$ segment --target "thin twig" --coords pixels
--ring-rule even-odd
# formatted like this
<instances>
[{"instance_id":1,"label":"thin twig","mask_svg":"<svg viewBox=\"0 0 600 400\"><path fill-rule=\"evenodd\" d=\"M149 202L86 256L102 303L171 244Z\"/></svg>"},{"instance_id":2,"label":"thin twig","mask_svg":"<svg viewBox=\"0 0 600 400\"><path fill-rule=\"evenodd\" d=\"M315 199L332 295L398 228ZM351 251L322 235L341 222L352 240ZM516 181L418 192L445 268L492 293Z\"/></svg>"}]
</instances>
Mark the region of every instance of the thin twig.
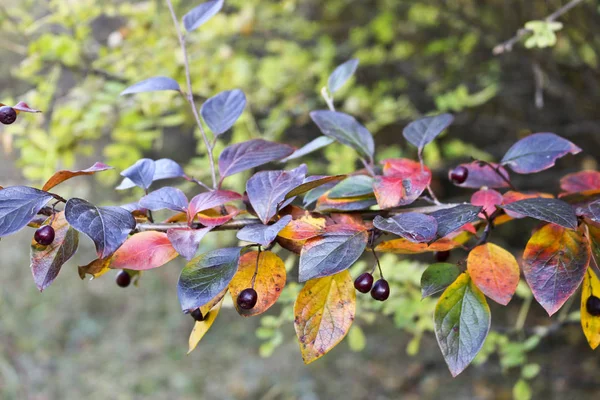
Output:
<instances>
[{"instance_id":1,"label":"thin twig","mask_svg":"<svg viewBox=\"0 0 600 400\"><path fill-rule=\"evenodd\" d=\"M521 40L525 36L532 33L532 31L525 28L520 28L514 36L506 41L495 46L492 51L494 55L498 55L506 52L510 52L515 44ZM585 0L572 0L545 18L543 19L547 22L553 22L561 16Z\"/></svg>"},{"instance_id":2,"label":"thin twig","mask_svg":"<svg viewBox=\"0 0 600 400\"><path fill-rule=\"evenodd\" d=\"M189 104L192 110L195 119L202 136L204 142L207 149L207 153L209 160L211 171L212 185L216 190L217 183L213 153L213 149L204 130L199 114L194 101L188 55L186 47L185 37L181 30L180 25L174 10L171 0L166 0L177 34L183 56L187 86L187 94L182 93L182 94Z\"/></svg>"}]
</instances>

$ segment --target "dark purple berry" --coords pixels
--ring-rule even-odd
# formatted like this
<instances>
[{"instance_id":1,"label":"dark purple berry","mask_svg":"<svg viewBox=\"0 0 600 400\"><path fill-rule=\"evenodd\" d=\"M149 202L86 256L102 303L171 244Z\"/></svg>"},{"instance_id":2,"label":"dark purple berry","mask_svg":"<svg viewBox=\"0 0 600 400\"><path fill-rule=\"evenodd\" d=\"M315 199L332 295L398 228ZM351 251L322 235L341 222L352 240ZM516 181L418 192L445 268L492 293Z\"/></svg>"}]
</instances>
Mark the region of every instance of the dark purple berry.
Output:
<instances>
[{"instance_id":1,"label":"dark purple berry","mask_svg":"<svg viewBox=\"0 0 600 400\"><path fill-rule=\"evenodd\" d=\"M587 299L586 304L586 308L588 313L593 316L600 316L600 298L599 298L595 296L591 296Z\"/></svg>"},{"instance_id":2,"label":"dark purple berry","mask_svg":"<svg viewBox=\"0 0 600 400\"><path fill-rule=\"evenodd\" d=\"M129 286L131 282L131 278L130 274L126 271L124 270L120 270L116 277L116 281L117 285L124 288Z\"/></svg>"},{"instance_id":3,"label":"dark purple berry","mask_svg":"<svg viewBox=\"0 0 600 400\"><path fill-rule=\"evenodd\" d=\"M371 273L366 272L362 274L354 281L354 285L355 289L362 293L368 293L371 289L373 285L374 279Z\"/></svg>"},{"instance_id":4,"label":"dark purple berry","mask_svg":"<svg viewBox=\"0 0 600 400\"><path fill-rule=\"evenodd\" d=\"M463 166L459 166L450 171L449 177L450 175L450 180L457 184L461 184L465 182L467 180L469 172L467 168Z\"/></svg>"},{"instance_id":5,"label":"dark purple berry","mask_svg":"<svg viewBox=\"0 0 600 400\"><path fill-rule=\"evenodd\" d=\"M379 279L379 280L375 282L371 291L371 296L376 300L380 301L384 301L389 297L390 291L389 283L384 279Z\"/></svg>"},{"instance_id":6,"label":"dark purple berry","mask_svg":"<svg viewBox=\"0 0 600 400\"><path fill-rule=\"evenodd\" d=\"M2 124L9 125L15 122L17 115L16 111L11 107L9 106L4 106L0 107L0 121Z\"/></svg>"},{"instance_id":7,"label":"dark purple berry","mask_svg":"<svg viewBox=\"0 0 600 400\"><path fill-rule=\"evenodd\" d=\"M198 308L194 310L189 314L197 321L204 321L204 320L206 316L203 315L200 309L201 308Z\"/></svg>"},{"instance_id":8,"label":"dark purple berry","mask_svg":"<svg viewBox=\"0 0 600 400\"><path fill-rule=\"evenodd\" d=\"M237 303L239 307L245 310L250 310L256 305L258 298L257 292L252 288L246 288L240 292L237 298Z\"/></svg>"},{"instance_id":9,"label":"dark purple berry","mask_svg":"<svg viewBox=\"0 0 600 400\"><path fill-rule=\"evenodd\" d=\"M439 251L434 253L435 259L438 262L444 262L448 260L450 256L450 252L448 251Z\"/></svg>"},{"instance_id":10,"label":"dark purple berry","mask_svg":"<svg viewBox=\"0 0 600 400\"><path fill-rule=\"evenodd\" d=\"M41 245L46 246L50 245L54 241L55 235L55 231L53 227L49 225L44 225L36 230L34 235L34 239L37 243Z\"/></svg>"}]
</instances>

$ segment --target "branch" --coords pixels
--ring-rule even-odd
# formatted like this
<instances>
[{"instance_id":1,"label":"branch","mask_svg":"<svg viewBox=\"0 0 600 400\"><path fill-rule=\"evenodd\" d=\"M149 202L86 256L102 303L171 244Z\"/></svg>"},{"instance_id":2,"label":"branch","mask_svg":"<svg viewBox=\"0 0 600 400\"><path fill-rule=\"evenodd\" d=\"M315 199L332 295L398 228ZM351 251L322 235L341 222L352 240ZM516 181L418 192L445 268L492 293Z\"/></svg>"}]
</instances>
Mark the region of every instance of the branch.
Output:
<instances>
[{"instance_id":1,"label":"branch","mask_svg":"<svg viewBox=\"0 0 600 400\"><path fill-rule=\"evenodd\" d=\"M174 10L171 0L166 0L167 5L174 23L183 56L187 88L187 94L182 93L192 109L193 114L202 136L204 142L207 149L207 153L209 160L211 171L212 185L216 190L217 184L214 159L213 154L213 148L210 144L207 136L201 122L200 116L196 107L194 100L188 56L186 45L185 38L181 30L180 25Z\"/></svg>"},{"instance_id":2,"label":"branch","mask_svg":"<svg viewBox=\"0 0 600 400\"><path fill-rule=\"evenodd\" d=\"M505 52L510 52L515 44L521 40L525 36L532 33L532 31L525 28L520 28L514 36L506 41L495 46L491 52L495 55L499 55ZM543 19L547 22L553 22L561 16L569 11L576 6L586 0L572 0L560 8Z\"/></svg>"}]
</instances>

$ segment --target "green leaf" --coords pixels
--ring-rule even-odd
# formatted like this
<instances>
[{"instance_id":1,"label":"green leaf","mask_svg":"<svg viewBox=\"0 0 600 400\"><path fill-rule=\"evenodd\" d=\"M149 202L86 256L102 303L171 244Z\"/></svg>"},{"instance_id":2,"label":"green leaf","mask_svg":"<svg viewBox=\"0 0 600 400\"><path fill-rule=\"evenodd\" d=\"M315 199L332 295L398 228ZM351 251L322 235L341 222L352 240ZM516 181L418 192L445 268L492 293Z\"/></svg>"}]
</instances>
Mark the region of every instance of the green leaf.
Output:
<instances>
[{"instance_id":1,"label":"green leaf","mask_svg":"<svg viewBox=\"0 0 600 400\"><path fill-rule=\"evenodd\" d=\"M531 390L529 385L524 379L520 379L515 385L513 388L513 396L515 400L530 400L532 397Z\"/></svg>"},{"instance_id":2,"label":"green leaf","mask_svg":"<svg viewBox=\"0 0 600 400\"><path fill-rule=\"evenodd\" d=\"M491 317L490 310L484 295L472 282L469 275L465 273L458 277L455 282L446 289L438 301L434 314L435 333L439 345L452 376L457 376L470 364L482 347L490 329Z\"/></svg>"},{"instance_id":3,"label":"green leaf","mask_svg":"<svg viewBox=\"0 0 600 400\"><path fill-rule=\"evenodd\" d=\"M357 325L353 325L350 330L348 334L348 343L351 350L355 352L359 352L363 350L366 346L366 339L363 330Z\"/></svg>"},{"instance_id":4,"label":"green leaf","mask_svg":"<svg viewBox=\"0 0 600 400\"><path fill-rule=\"evenodd\" d=\"M422 299L444 290L456 280L461 273L456 265L448 263L436 263L429 266L423 273L421 279L421 285Z\"/></svg>"}]
</instances>

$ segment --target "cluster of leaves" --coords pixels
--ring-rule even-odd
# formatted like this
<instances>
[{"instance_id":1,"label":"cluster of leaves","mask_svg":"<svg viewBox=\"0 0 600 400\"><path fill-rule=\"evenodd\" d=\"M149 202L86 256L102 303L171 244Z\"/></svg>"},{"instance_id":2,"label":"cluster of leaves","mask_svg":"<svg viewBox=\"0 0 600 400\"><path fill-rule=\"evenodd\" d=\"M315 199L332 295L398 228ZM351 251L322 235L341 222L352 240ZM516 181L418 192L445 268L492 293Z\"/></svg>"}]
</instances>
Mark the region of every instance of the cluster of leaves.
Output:
<instances>
[{"instance_id":1,"label":"cluster of leaves","mask_svg":"<svg viewBox=\"0 0 600 400\"><path fill-rule=\"evenodd\" d=\"M337 67L321 92L330 109L310 112L310 117L323 135L299 149L259 138L228 145L218 155L218 178L212 187L186 175L182 167L171 159L141 159L121 172L123 180L117 189L142 188L146 194L136 202L120 206L98 206L79 198L64 199L52 189L71 178L112 169L100 162L85 170L55 172L40 189L16 185L0 189L0 238L14 233L28 225L36 228L51 226L56 236L48 243L32 240L31 267L36 285L41 291L50 285L77 249L81 232L95 243L97 259L79 269L80 275L98 277L115 268L133 274L163 266L180 255L189 261L179 277L178 294L182 310L197 319L188 344L192 351L216 319L225 295L229 292L240 315L247 317L262 314L277 301L287 281L285 263L273 249L277 246L299 255L297 279L303 284L294 301L294 324L304 362L309 363L323 356L348 334L356 315L356 293L349 270L367 251L373 254L375 268L379 263L377 253L406 254L455 251L467 254L458 264L436 263L426 268L421 279L423 298L440 293L432 320L438 343L452 375L460 374L481 350L489 333L491 317L488 298L504 306L509 303L518 288L521 269L514 255L490 241L494 226L527 217L541 221L524 250L522 272L537 301L551 315L558 311L583 283L581 319L583 329L592 349L600 343L599 275L600 239L600 173L590 170L563 177L559 199L549 194L516 191L509 173L532 174L551 168L557 159L582 150L554 133L536 133L517 141L497 164L478 160L457 166L449 175L456 185L475 190L468 203L446 204L439 202L430 187L432 173L423 161L423 150L453 122L453 115L443 114L419 119L405 126L403 137L417 149L418 159L394 158L384 160L381 166L375 164L375 142L369 130L349 114L335 111L334 94L354 74L359 62L353 59ZM296 159L337 142L353 149L364 167L346 175L309 175L306 164L295 168L257 171L247 180L244 194L223 188L229 177L268 164ZM198 117L211 129L214 143L235 124L246 106L246 97L240 89L221 92L204 102ZM197 255L200 242L210 231L234 230L241 244ZM219 11L224 2L215 0L196 7L182 18L187 31L196 29ZM127 88L122 94L169 90L184 93L177 81L168 77L152 77ZM165 179L183 179L197 183L201 192L190 198L178 188L168 186L151 191L154 182ZM238 301L241 293L250 288L258 295L250 308ZM152 213L163 209L172 213L164 222L155 222ZM433 205L408 208L412 203L425 201Z\"/></svg>"}]
</instances>

